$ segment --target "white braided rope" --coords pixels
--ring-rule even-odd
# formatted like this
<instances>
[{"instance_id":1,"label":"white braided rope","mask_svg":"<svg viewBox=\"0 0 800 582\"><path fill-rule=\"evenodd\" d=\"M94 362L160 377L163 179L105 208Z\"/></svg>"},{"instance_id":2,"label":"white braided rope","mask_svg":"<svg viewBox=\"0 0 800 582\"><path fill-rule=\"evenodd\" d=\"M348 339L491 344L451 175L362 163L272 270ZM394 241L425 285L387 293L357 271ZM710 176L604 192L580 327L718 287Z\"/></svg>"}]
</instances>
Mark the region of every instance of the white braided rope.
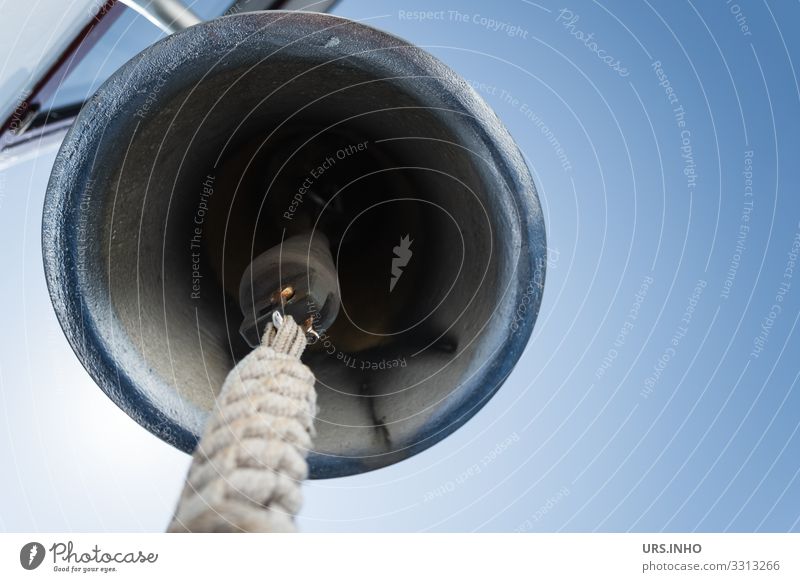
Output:
<instances>
[{"instance_id":1,"label":"white braided rope","mask_svg":"<svg viewBox=\"0 0 800 582\"><path fill-rule=\"evenodd\" d=\"M313 372L299 360L307 342L304 331L289 316L277 327L269 323L260 346L239 362L228 375L216 402L214 410L195 453L178 506L168 532L291 532L296 530L294 519L302 500L300 483L307 475L306 453L310 449L316 403Z\"/></svg>"}]
</instances>

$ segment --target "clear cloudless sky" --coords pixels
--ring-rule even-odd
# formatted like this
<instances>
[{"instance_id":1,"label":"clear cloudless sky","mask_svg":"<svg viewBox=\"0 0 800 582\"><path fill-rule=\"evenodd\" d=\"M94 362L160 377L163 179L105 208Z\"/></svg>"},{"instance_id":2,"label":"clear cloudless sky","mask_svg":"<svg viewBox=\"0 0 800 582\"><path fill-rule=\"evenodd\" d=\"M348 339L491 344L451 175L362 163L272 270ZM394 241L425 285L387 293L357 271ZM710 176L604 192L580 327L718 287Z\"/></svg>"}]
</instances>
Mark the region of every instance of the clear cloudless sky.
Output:
<instances>
[{"instance_id":1,"label":"clear cloudless sky","mask_svg":"<svg viewBox=\"0 0 800 582\"><path fill-rule=\"evenodd\" d=\"M303 531L783 531L800 529L800 404L797 322L800 315L800 217L799 180L800 90L794 63L800 64L800 42L793 31L800 18L798 3L655 1L492 2L424 0L342 0L334 11L421 44L471 82L508 127L530 165L544 209L550 250L544 299L533 337L517 367L496 396L462 429L427 451L397 465L355 477L307 483L299 524ZM171 515L190 458L155 439L116 408L91 381L67 346L51 308L41 267L40 224L43 193L55 153L53 149L6 172L0 185L0 437L0 530L162 530Z\"/></svg>"}]
</instances>

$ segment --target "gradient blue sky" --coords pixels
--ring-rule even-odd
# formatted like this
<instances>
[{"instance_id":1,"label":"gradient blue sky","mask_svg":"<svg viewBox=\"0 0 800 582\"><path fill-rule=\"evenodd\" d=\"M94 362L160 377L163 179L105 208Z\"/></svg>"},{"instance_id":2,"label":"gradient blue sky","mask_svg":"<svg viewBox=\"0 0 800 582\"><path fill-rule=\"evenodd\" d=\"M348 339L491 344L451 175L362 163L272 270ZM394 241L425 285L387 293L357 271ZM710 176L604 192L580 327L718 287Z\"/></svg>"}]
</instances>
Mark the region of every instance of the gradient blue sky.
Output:
<instances>
[{"instance_id":1,"label":"gradient blue sky","mask_svg":"<svg viewBox=\"0 0 800 582\"><path fill-rule=\"evenodd\" d=\"M800 230L799 172L800 92L793 61L800 62L800 48L792 27L800 20L800 3L754 2L476 2L343 0L333 13L366 21L425 47L474 84L511 131L529 163L545 210L550 256L544 302L528 350L497 396L462 429L424 453L391 467L355 477L309 483L299 526L305 531L783 531L800 529L800 399L797 331L800 266L792 264ZM90 380L68 348L50 307L41 267L40 223L42 199L53 150L8 171L0 183L0 298L0 467L0 530L162 530L169 518L190 458L153 438L116 408ZM404 13L443 10L441 18L421 21Z\"/></svg>"}]
</instances>

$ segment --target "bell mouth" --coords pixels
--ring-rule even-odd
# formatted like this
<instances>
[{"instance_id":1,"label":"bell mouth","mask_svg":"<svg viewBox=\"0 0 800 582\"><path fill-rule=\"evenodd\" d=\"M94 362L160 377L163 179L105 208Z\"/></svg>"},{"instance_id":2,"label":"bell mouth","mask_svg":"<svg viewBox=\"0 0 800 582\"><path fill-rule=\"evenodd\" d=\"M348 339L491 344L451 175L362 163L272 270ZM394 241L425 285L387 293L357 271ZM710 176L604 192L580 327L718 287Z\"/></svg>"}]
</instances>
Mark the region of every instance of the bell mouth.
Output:
<instances>
[{"instance_id":1,"label":"bell mouth","mask_svg":"<svg viewBox=\"0 0 800 582\"><path fill-rule=\"evenodd\" d=\"M317 377L318 402L317 433L309 458L311 477L343 476L391 464L430 447L462 425L486 403L510 372L528 341L540 304L544 281L545 231L539 202L529 173L511 137L480 98L447 67L422 50L372 28L329 15L273 12L235 15L191 27L148 48L112 76L87 103L61 147L48 187L43 222L44 263L54 307L73 349L101 388L128 414L159 437L185 451L192 452L225 374L251 349L239 332L244 319L240 283L252 259L294 237L324 239L337 274L338 316L303 357Z\"/></svg>"}]
</instances>

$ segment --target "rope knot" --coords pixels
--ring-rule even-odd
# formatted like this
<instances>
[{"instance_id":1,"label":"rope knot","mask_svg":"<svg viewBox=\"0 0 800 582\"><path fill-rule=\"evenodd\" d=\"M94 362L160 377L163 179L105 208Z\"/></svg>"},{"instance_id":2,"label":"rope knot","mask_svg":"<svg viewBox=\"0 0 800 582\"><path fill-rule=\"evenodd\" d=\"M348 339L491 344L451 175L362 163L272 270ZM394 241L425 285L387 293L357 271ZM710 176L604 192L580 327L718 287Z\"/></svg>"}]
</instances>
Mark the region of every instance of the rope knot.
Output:
<instances>
[{"instance_id":1,"label":"rope knot","mask_svg":"<svg viewBox=\"0 0 800 582\"><path fill-rule=\"evenodd\" d=\"M305 331L289 316L267 325L261 344L238 363L228 375L217 398L216 405L195 453L178 506L168 532L286 532L295 531L294 517L302 502L300 483L308 474L306 456L310 447L316 403L313 372L299 360L307 344Z\"/></svg>"}]
</instances>

